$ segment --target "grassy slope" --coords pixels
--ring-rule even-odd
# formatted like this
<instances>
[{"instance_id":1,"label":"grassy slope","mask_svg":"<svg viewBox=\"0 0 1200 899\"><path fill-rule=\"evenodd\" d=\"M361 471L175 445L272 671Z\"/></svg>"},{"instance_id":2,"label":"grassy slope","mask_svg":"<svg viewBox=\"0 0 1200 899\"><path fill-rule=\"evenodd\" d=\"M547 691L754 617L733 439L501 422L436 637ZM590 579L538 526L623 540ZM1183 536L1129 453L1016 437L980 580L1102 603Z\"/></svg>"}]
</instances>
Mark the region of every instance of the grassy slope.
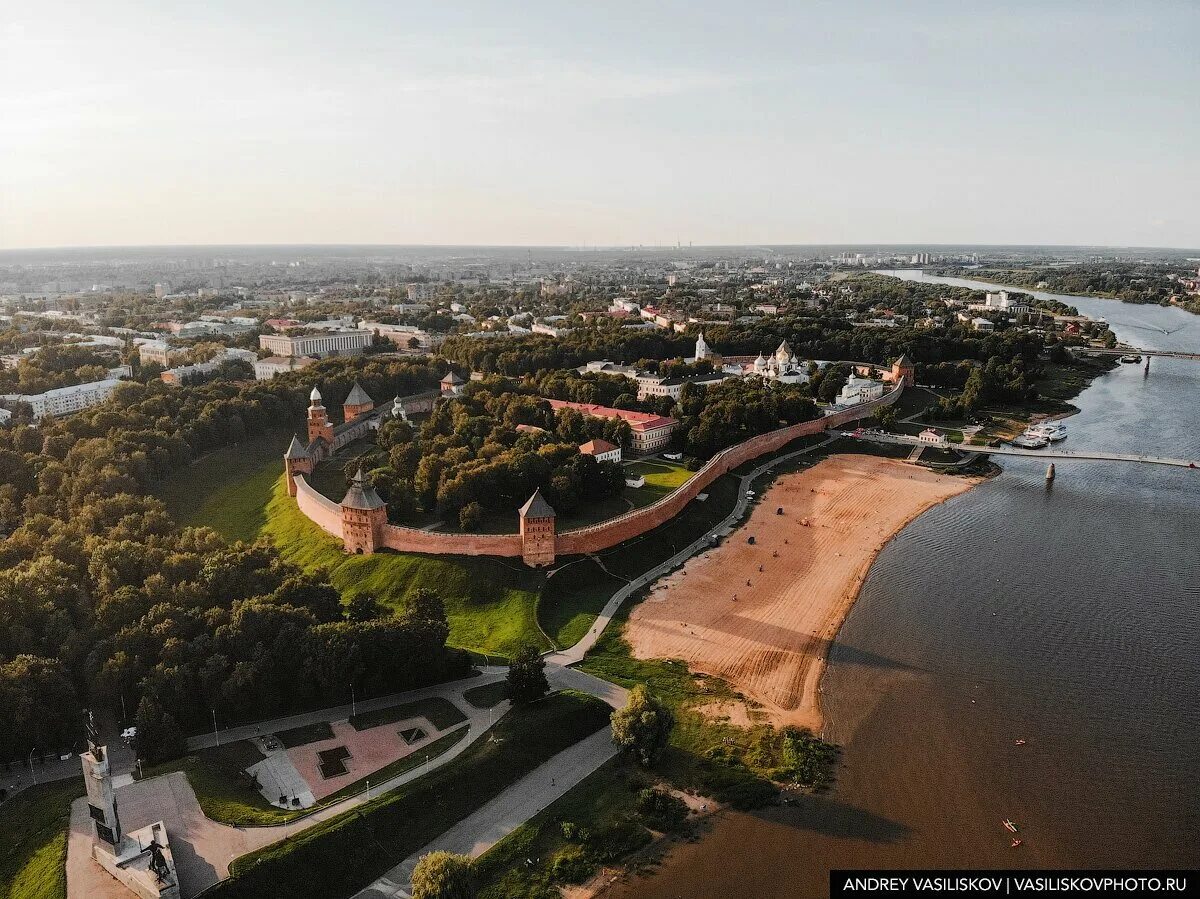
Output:
<instances>
[{"instance_id":1,"label":"grassy slope","mask_svg":"<svg viewBox=\"0 0 1200 899\"><path fill-rule=\"evenodd\" d=\"M333 583L347 600L361 593L373 594L381 603L396 609L403 609L410 594L420 588L432 588L444 598L451 629L450 641L453 645L480 652L509 656L525 640L547 649L547 644L536 625L535 606L543 575L524 568L519 562L487 558L439 557L389 552L347 557L341 550L340 543L303 516L287 493L284 480L280 475L268 508L268 519L263 531L289 560L307 569L327 568Z\"/></svg>"},{"instance_id":2,"label":"grassy slope","mask_svg":"<svg viewBox=\"0 0 1200 899\"><path fill-rule=\"evenodd\" d=\"M352 726L357 730L364 730L379 726L417 717L424 717L439 731L444 731L467 720L467 716L451 702L444 698L436 696L357 715L349 719Z\"/></svg>"},{"instance_id":3,"label":"grassy slope","mask_svg":"<svg viewBox=\"0 0 1200 899\"><path fill-rule=\"evenodd\" d=\"M182 526L210 526L230 540L254 541L266 522L266 509L282 467L282 458L291 434L278 432L213 452L172 476L155 491L158 497L163 500L173 518Z\"/></svg>"},{"instance_id":4,"label":"grassy slope","mask_svg":"<svg viewBox=\"0 0 1200 899\"><path fill-rule=\"evenodd\" d=\"M497 741L480 740L443 768L368 803L361 808L318 824L293 839L234 860L231 878L216 886L212 895L226 898L287 896L328 897L350 895L400 861L554 755L607 724L609 707L593 697L566 691L512 712L497 724Z\"/></svg>"},{"instance_id":5,"label":"grassy slope","mask_svg":"<svg viewBox=\"0 0 1200 899\"><path fill-rule=\"evenodd\" d=\"M71 802L83 794L83 784L77 778L30 787L0 806L0 892L0 899L61 899L66 896L65 868L67 832Z\"/></svg>"}]
</instances>

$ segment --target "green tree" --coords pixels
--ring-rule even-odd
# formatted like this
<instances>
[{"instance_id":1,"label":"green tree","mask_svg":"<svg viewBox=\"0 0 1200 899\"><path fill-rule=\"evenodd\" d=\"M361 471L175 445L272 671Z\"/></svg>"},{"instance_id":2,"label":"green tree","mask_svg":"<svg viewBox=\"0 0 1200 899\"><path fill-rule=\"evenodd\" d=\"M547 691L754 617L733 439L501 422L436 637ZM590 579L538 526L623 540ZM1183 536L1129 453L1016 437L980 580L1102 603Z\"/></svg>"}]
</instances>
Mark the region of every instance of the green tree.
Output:
<instances>
[{"instance_id":1,"label":"green tree","mask_svg":"<svg viewBox=\"0 0 1200 899\"><path fill-rule=\"evenodd\" d=\"M532 702L544 696L550 689L545 673L545 662L534 643L526 643L520 648L512 659L506 680L506 696L515 705Z\"/></svg>"},{"instance_id":2,"label":"green tree","mask_svg":"<svg viewBox=\"0 0 1200 899\"><path fill-rule=\"evenodd\" d=\"M182 732L175 718L151 695L147 694L140 701L136 716L138 754L146 761L152 764L181 756L186 750L186 743Z\"/></svg>"},{"instance_id":3,"label":"green tree","mask_svg":"<svg viewBox=\"0 0 1200 899\"><path fill-rule=\"evenodd\" d=\"M671 710L656 697L643 685L637 685L630 691L627 703L624 708L613 712L611 720L612 725L613 741L623 749L633 753L642 765L649 766L668 743L674 722L674 716Z\"/></svg>"},{"instance_id":4,"label":"green tree","mask_svg":"<svg viewBox=\"0 0 1200 899\"><path fill-rule=\"evenodd\" d=\"M380 618L383 614L383 609L376 598L371 593L358 593L347 602L345 612L347 620L354 622L365 622Z\"/></svg>"},{"instance_id":5,"label":"green tree","mask_svg":"<svg viewBox=\"0 0 1200 899\"><path fill-rule=\"evenodd\" d=\"M477 891L472 861L468 856L444 851L435 851L422 856L413 870L411 881L413 899L474 899Z\"/></svg>"},{"instance_id":6,"label":"green tree","mask_svg":"<svg viewBox=\"0 0 1200 899\"><path fill-rule=\"evenodd\" d=\"M459 513L459 522L460 530L467 532L477 531L482 524L484 517L484 510L482 505L476 501L472 501L463 506Z\"/></svg>"}]
</instances>

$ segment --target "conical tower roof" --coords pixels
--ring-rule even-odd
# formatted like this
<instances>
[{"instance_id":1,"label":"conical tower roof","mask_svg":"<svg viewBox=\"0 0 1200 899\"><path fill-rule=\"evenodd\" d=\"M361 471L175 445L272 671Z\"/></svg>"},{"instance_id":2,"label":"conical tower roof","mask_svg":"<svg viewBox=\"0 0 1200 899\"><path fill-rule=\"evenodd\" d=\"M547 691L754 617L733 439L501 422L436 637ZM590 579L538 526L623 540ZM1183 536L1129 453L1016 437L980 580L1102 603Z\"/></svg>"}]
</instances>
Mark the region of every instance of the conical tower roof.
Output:
<instances>
[{"instance_id":1,"label":"conical tower roof","mask_svg":"<svg viewBox=\"0 0 1200 899\"><path fill-rule=\"evenodd\" d=\"M554 518L556 513L542 495L539 487L519 511L521 518L532 518L536 519L545 518Z\"/></svg>"},{"instance_id":2,"label":"conical tower roof","mask_svg":"<svg viewBox=\"0 0 1200 899\"><path fill-rule=\"evenodd\" d=\"M897 361L895 365L902 367L912 367L915 365L905 352Z\"/></svg>"},{"instance_id":3,"label":"conical tower roof","mask_svg":"<svg viewBox=\"0 0 1200 899\"><path fill-rule=\"evenodd\" d=\"M342 501L341 506L359 510L374 510L383 508L387 505L379 496L366 478L361 466L351 481L351 485Z\"/></svg>"},{"instance_id":4,"label":"conical tower roof","mask_svg":"<svg viewBox=\"0 0 1200 899\"><path fill-rule=\"evenodd\" d=\"M285 455L285 459L291 460L300 459L308 459L310 456L305 447L299 442L298 438L294 435L288 448Z\"/></svg>"},{"instance_id":5,"label":"conical tower roof","mask_svg":"<svg viewBox=\"0 0 1200 899\"><path fill-rule=\"evenodd\" d=\"M322 397L317 386L314 386L310 394L310 400L314 403L321 403Z\"/></svg>"},{"instance_id":6,"label":"conical tower roof","mask_svg":"<svg viewBox=\"0 0 1200 899\"><path fill-rule=\"evenodd\" d=\"M350 393L344 402L344 405L364 405L373 404L373 401L361 386L356 380Z\"/></svg>"}]
</instances>

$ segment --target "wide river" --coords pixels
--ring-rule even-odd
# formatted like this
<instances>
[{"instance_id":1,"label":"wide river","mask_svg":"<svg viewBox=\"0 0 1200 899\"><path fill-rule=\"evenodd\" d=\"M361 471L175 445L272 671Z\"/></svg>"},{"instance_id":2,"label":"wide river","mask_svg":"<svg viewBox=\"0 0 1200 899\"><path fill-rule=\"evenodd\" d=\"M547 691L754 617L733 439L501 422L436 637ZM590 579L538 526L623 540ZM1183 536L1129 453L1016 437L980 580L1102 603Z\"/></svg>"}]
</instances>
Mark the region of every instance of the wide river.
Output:
<instances>
[{"instance_id":1,"label":"wide river","mask_svg":"<svg viewBox=\"0 0 1200 899\"><path fill-rule=\"evenodd\" d=\"M999 457L1004 473L920 517L884 548L833 647L822 690L829 738L844 746L835 788L827 794L754 814L727 813L702 841L675 849L657 874L618 888L608 895L647 897L783 897L827 895L829 868L1095 867L1200 867L1200 471L1122 463L1059 461L1057 482L1047 488L1042 464ZM1155 359L1147 376L1140 365L1123 365L1099 378L1078 399L1066 446L1200 459L1200 362ZM1141 347L1200 351L1200 317L1179 310L1043 293L1108 321L1121 340ZM995 289L995 285L906 271L890 273L907 279ZM1004 818L1016 821L1025 845L1012 849Z\"/></svg>"}]
</instances>

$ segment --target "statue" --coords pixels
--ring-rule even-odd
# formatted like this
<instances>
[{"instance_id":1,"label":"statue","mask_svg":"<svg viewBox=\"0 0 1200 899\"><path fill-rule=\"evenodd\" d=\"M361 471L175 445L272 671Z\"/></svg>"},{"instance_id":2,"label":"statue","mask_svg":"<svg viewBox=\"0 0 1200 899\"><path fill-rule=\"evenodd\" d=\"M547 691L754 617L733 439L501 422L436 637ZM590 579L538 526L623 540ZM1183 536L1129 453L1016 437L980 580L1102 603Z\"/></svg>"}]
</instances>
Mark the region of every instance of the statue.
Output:
<instances>
[{"instance_id":1,"label":"statue","mask_svg":"<svg viewBox=\"0 0 1200 899\"><path fill-rule=\"evenodd\" d=\"M94 717L94 713L90 710L85 710L85 728L88 745L90 750L97 761L103 761L103 748L100 743L100 738Z\"/></svg>"},{"instance_id":2,"label":"statue","mask_svg":"<svg viewBox=\"0 0 1200 899\"><path fill-rule=\"evenodd\" d=\"M167 884L170 870L166 860L163 854L162 847L153 838L148 848L151 854L150 865L150 871L154 873L159 884Z\"/></svg>"}]
</instances>

